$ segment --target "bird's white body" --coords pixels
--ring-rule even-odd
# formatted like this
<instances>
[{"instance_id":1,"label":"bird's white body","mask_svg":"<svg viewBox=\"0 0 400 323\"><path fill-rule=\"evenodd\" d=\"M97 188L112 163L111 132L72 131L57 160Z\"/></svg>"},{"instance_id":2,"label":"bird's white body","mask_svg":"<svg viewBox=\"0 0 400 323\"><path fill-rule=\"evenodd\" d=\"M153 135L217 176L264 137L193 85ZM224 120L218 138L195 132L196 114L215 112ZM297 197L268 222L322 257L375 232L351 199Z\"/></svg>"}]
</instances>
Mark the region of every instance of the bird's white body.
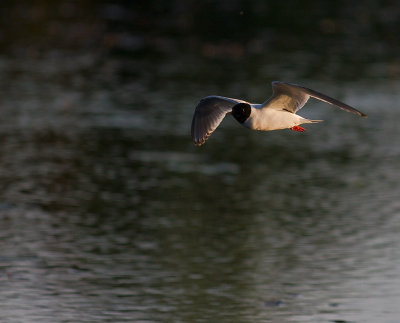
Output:
<instances>
[{"instance_id":1,"label":"bird's white body","mask_svg":"<svg viewBox=\"0 0 400 323\"><path fill-rule=\"evenodd\" d=\"M199 146L203 144L222 121L227 114L232 114L235 119L245 127L254 130L268 131L288 128L297 131L304 131L305 129L299 126L300 124L320 122L323 120L310 120L297 115L296 112L301 109L311 96L312 97L338 107L343 110L366 118L365 114L346 104L319 92L310 89L296 84L275 81L272 83L273 95L266 101L262 104L251 104L243 100L218 96L208 96L202 99L196 107L192 122L191 133L195 144Z\"/></svg>"},{"instance_id":2,"label":"bird's white body","mask_svg":"<svg viewBox=\"0 0 400 323\"><path fill-rule=\"evenodd\" d=\"M312 123L320 121L318 120L309 120L298 115L285 110L267 109L263 109L263 106L260 104L251 105L251 115L242 125L250 129L255 130L268 131L284 129L291 128L298 125L306 123Z\"/></svg>"}]
</instances>

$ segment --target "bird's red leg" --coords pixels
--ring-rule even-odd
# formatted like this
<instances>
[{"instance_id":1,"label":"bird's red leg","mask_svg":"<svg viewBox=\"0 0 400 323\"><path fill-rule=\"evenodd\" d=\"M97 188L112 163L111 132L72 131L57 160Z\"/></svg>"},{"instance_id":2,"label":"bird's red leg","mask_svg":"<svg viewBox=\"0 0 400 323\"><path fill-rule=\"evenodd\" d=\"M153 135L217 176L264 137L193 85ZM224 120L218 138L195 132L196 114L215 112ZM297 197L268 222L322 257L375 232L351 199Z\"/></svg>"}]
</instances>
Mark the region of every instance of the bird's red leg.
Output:
<instances>
[{"instance_id":1,"label":"bird's red leg","mask_svg":"<svg viewBox=\"0 0 400 323\"><path fill-rule=\"evenodd\" d=\"M304 128L299 126L292 126L294 127L290 128L292 131L303 132L307 129Z\"/></svg>"}]
</instances>

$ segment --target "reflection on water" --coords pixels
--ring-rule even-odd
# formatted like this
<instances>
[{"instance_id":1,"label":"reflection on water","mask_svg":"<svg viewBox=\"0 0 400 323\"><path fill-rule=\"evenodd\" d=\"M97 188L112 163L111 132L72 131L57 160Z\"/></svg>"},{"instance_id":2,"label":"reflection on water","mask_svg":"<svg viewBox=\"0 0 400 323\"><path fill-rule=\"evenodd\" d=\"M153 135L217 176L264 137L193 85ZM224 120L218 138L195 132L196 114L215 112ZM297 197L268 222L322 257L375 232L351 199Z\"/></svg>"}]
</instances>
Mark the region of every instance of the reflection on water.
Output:
<instances>
[{"instance_id":1,"label":"reflection on water","mask_svg":"<svg viewBox=\"0 0 400 323\"><path fill-rule=\"evenodd\" d=\"M34 65L14 75L12 89L3 82L2 91L9 94L3 101L3 117L1 121L1 178L2 182L0 211L1 275L3 290L0 294L3 320L57 321L219 321L367 322L395 320L398 314L399 248L399 149L395 143L397 110L380 102L397 102L396 92L386 92L375 98L361 85L353 88L358 97L347 96L345 100L359 103L371 118L363 120L315 102L305 112L326 120L322 124L309 126L305 134L296 134L286 131L266 133L250 132L227 120L215 133L204 147L198 148L191 143L188 133L193 104L186 96L171 98L169 90L149 99L145 109L136 106L131 110L114 96L121 90L61 86L62 80L40 79L41 86L32 80L31 70L39 69L45 62L35 60ZM77 79L84 78L78 67ZM373 114L378 104L380 114Z\"/></svg>"},{"instance_id":2,"label":"reflection on water","mask_svg":"<svg viewBox=\"0 0 400 323\"><path fill-rule=\"evenodd\" d=\"M134 46L133 53L75 52L46 50L41 54L13 55L0 57L0 91L1 95L0 144L0 304L0 322L398 322L400 296L399 181L400 147L397 143L400 84L382 72L373 80L337 81L313 72L312 57L322 54L298 51L292 55L278 51L265 58L255 55L254 61L229 42L219 48L204 42L205 50L199 55L178 50L165 41L169 37L140 40L133 32L125 35L125 46ZM212 93L261 101L270 95L272 78L299 82L341 99L369 114L369 119L362 119L313 101L299 114L326 121L308 127L302 134L285 131L265 133L248 131L227 118L202 148L191 143L189 127L194 107L199 98ZM126 18L120 6L109 6L99 11L108 22ZM175 54L170 56L143 50L141 45L158 41L158 47ZM104 46L116 46L115 34L106 34ZM374 71L379 63L363 65L363 70ZM234 56L225 61L215 57L228 52ZM65 5L65 20L75 6ZM79 33L68 40L86 38ZM273 65L268 62L271 57L277 58ZM193 32L198 36L204 35L202 30ZM341 61L340 67L350 63Z\"/></svg>"}]
</instances>

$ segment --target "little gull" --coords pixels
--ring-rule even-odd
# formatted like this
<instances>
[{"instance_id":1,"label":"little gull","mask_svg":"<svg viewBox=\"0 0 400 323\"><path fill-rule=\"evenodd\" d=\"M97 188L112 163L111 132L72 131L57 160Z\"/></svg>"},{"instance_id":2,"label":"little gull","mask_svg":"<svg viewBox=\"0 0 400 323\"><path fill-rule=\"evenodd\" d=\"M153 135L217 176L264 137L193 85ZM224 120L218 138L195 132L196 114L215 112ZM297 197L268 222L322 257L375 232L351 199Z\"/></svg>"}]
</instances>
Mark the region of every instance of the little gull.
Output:
<instances>
[{"instance_id":1,"label":"little gull","mask_svg":"<svg viewBox=\"0 0 400 323\"><path fill-rule=\"evenodd\" d=\"M296 112L303 107L310 97L315 98L338 107L344 110L366 118L367 115L346 104L328 96L313 90L296 84L274 81L272 84L273 94L268 100L261 104L253 104L243 100L218 96L208 96L200 100L195 109L191 129L191 133L194 143L199 146L203 145L208 138L218 126L227 114L231 114L240 124L249 129L267 131L289 128L294 131L302 132L306 130L298 125L300 124L321 122L323 120L310 120L297 115Z\"/></svg>"}]
</instances>

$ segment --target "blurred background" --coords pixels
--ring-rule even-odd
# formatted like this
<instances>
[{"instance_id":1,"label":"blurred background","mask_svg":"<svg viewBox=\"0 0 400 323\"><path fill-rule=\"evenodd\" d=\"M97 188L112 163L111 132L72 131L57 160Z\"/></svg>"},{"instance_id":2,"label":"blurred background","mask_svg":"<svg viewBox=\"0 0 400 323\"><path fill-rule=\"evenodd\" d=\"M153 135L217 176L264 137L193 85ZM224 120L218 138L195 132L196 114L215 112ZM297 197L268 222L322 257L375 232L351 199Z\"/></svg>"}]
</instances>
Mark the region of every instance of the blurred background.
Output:
<instances>
[{"instance_id":1,"label":"blurred background","mask_svg":"<svg viewBox=\"0 0 400 323\"><path fill-rule=\"evenodd\" d=\"M388 322L398 322L400 297L400 185L399 104L400 4L396 1L241 1L35 1L8 1L0 7L0 322ZM369 115L366 120L313 100L299 113L325 122L308 126L305 134L288 131L249 132L228 117L203 147L194 147L190 137L191 118L197 102L206 95L215 94L262 102L271 95L271 81L277 80L298 83L342 100Z\"/></svg>"}]
</instances>

